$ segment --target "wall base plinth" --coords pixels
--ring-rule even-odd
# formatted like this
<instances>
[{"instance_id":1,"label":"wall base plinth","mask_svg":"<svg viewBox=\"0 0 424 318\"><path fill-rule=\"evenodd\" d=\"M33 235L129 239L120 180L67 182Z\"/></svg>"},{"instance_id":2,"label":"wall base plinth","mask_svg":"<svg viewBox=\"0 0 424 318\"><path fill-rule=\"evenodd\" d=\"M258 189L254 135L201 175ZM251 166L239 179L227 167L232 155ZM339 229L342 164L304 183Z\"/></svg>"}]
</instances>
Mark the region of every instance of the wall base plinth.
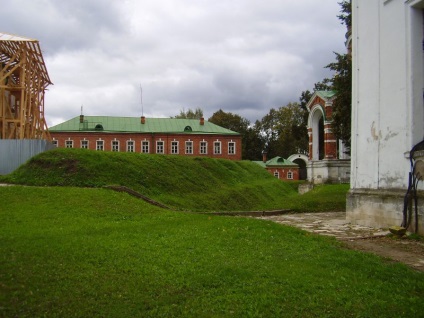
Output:
<instances>
[{"instance_id":1,"label":"wall base plinth","mask_svg":"<svg viewBox=\"0 0 424 318\"><path fill-rule=\"evenodd\" d=\"M351 189L347 196L347 202L346 217L349 222L353 224L379 228L388 228L395 225L399 226L402 224L403 216L404 197L406 192L404 189L392 189L388 190L380 189L375 190L365 189ZM424 202L422 199L424 195L423 191L418 193L418 233L424 236ZM415 232L415 218L413 214L408 231Z\"/></svg>"},{"instance_id":2,"label":"wall base plinth","mask_svg":"<svg viewBox=\"0 0 424 318\"><path fill-rule=\"evenodd\" d=\"M318 160L316 161L309 161L307 165L307 171L308 181L314 184L329 183L350 183L350 160Z\"/></svg>"}]
</instances>

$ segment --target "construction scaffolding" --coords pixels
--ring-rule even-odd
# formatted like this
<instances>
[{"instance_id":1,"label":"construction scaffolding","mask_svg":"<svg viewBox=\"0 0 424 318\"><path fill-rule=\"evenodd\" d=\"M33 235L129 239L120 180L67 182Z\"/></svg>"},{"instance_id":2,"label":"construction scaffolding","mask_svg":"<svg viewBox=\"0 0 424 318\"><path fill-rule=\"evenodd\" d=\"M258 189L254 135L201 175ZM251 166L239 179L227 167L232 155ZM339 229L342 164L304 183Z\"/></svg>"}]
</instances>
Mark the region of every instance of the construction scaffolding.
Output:
<instances>
[{"instance_id":1,"label":"construction scaffolding","mask_svg":"<svg viewBox=\"0 0 424 318\"><path fill-rule=\"evenodd\" d=\"M12 35L4 33L0 33L0 139L42 139L51 140L48 130L44 115L44 103L45 91L48 85L52 84L49 77L43 58L39 44L37 40Z\"/></svg>"}]
</instances>

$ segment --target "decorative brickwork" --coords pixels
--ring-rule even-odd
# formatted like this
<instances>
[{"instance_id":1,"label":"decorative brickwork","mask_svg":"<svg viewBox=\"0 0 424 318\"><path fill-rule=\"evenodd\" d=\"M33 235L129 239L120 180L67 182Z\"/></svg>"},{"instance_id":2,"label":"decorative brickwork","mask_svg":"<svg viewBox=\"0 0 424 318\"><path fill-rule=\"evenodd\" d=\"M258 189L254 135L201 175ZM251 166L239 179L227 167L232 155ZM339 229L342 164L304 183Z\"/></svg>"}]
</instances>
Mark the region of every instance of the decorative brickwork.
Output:
<instances>
[{"instance_id":1,"label":"decorative brickwork","mask_svg":"<svg viewBox=\"0 0 424 318\"><path fill-rule=\"evenodd\" d=\"M322 160L320 159L334 160L338 159L337 152L337 140L332 130L332 101L336 93L332 91L316 91L307 106L309 112L308 125L309 147L309 160Z\"/></svg>"}]
</instances>

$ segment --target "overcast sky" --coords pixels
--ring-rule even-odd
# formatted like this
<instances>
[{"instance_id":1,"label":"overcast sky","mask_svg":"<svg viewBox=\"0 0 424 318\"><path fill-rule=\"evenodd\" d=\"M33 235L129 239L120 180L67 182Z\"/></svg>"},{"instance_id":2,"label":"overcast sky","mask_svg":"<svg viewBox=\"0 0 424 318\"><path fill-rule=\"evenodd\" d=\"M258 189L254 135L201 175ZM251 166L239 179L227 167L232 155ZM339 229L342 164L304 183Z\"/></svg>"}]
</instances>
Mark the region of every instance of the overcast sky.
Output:
<instances>
[{"instance_id":1,"label":"overcast sky","mask_svg":"<svg viewBox=\"0 0 424 318\"><path fill-rule=\"evenodd\" d=\"M334 52L344 53L345 28L337 18L340 10L338 0L112 0L2 0L0 15L0 32L10 33L39 40L52 84L46 94L45 107L47 123L51 126L79 115L83 104L84 115L141 116L140 84L143 91L143 108L145 117L168 117L177 115L183 109L201 107L206 119L219 109L238 114L253 122L267 114L270 109L298 101L301 91L314 88L312 84L332 75L324 66L334 61Z\"/></svg>"}]
</instances>

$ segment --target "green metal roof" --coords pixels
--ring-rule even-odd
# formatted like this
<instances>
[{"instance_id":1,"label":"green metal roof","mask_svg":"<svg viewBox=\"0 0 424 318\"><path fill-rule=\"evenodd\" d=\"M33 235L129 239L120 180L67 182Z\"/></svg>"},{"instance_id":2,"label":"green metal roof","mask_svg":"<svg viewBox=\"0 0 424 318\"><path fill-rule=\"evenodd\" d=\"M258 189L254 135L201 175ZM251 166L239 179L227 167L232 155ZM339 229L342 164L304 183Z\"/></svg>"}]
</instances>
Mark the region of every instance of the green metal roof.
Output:
<instances>
[{"instance_id":1,"label":"green metal roof","mask_svg":"<svg viewBox=\"0 0 424 318\"><path fill-rule=\"evenodd\" d=\"M297 164L290 161L281 157L277 156L267 161L266 164L267 167L272 166L297 166Z\"/></svg>"},{"instance_id":2,"label":"green metal roof","mask_svg":"<svg viewBox=\"0 0 424 318\"><path fill-rule=\"evenodd\" d=\"M330 99L336 95L336 91L332 90L322 90L320 91L316 91L315 93L320 97L323 99Z\"/></svg>"},{"instance_id":3,"label":"green metal roof","mask_svg":"<svg viewBox=\"0 0 424 318\"><path fill-rule=\"evenodd\" d=\"M290 161L281 157L277 156L265 162L261 161L253 161L256 163L265 168L267 167L271 167L290 166L299 166L291 161Z\"/></svg>"},{"instance_id":4,"label":"green metal roof","mask_svg":"<svg viewBox=\"0 0 424 318\"><path fill-rule=\"evenodd\" d=\"M80 124L80 115L67 121L49 128L51 132L92 131L115 132L134 133L162 133L215 134L240 135L238 133L211 123L205 120L204 125L200 125L200 120L196 119L153 118L145 118L145 124L141 124L140 117L121 117L99 116L84 116L84 122Z\"/></svg>"}]
</instances>

